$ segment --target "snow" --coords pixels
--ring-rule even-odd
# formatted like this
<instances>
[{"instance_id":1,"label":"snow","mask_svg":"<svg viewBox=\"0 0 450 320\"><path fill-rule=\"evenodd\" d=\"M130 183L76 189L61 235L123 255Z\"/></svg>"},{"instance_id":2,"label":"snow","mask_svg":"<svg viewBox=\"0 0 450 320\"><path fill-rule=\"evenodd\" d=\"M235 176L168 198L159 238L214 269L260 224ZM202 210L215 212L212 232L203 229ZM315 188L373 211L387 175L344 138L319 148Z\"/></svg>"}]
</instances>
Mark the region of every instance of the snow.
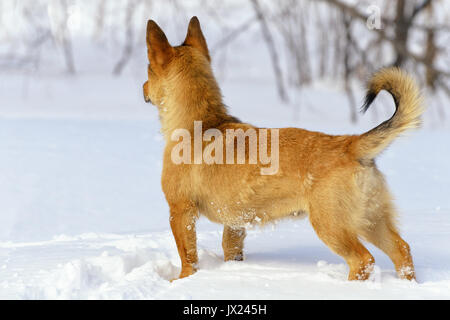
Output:
<instances>
[{"instance_id":1,"label":"snow","mask_svg":"<svg viewBox=\"0 0 450 320\"><path fill-rule=\"evenodd\" d=\"M348 270L343 260L334 254L317 238L307 220L288 220L271 227L250 229L247 236L244 262L224 262L221 246L221 227L201 218L198 224L199 272L188 278L169 283L180 271L180 261L170 229L168 210L160 186L161 157L163 145L156 112L151 105L144 105L133 86L139 89L139 80L134 78L104 79L94 95L76 95L67 101L68 108L60 108L67 92L59 88L70 87L75 93L85 86L97 83L91 76L81 76L76 79L50 79L29 89L27 98L20 94L20 86L4 82L9 88L1 98L7 102L1 110L0 127L0 200L3 206L0 221L0 298L17 299L326 299L446 299L450 298L450 251L446 244L450 243L450 212L448 159L450 152L448 141L450 133L446 126L431 126L427 120L424 128L396 141L378 160L378 165L384 173L397 200L403 236L411 246L417 270L418 283L399 280L389 259L374 247L368 246L377 261L370 281L349 283L346 279ZM371 113L360 119L360 124L354 127L347 122L345 99L330 88L311 88L308 96L314 107L324 113L331 112L328 117L306 111L298 120L292 118L292 109L277 102L276 96L257 94L270 91L272 82L254 82L244 79L240 82L223 81L224 95L232 113L259 125L284 126L293 125L335 133L362 132L390 114L386 112L376 120ZM342 106L341 111L331 109L324 91ZM104 100L104 106L87 110ZM50 95L40 86L48 86ZM383 110L381 102L374 107ZM123 86L124 90L109 90ZM40 106L47 109L41 115ZM81 110L71 106L82 105ZM426 119L433 119L428 112Z\"/></svg>"},{"instance_id":2,"label":"snow","mask_svg":"<svg viewBox=\"0 0 450 320\"><path fill-rule=\"evenodd\" d=\"M194 276L170 283L168 280L176 276L180 270L177 251L171 235L168 231L125 234L90 233L72 237L58 237L48 241L25 243L1 243L2 253L6 252L9 260L2 268L1 298L36 299L253 299L387 299L449 299L450 278L448 254L416 244L421 240L419 227L408 231L408 238L420 240L413 242L419 283L398 280L392 267L385 258L378 261L370 280L366 282L347 282L347 266L317 240L307 223L285 223L271 231L250 230L247 240L246 262L223 262L220 247L221 233L216 230L203 230L199 232L199 271ZM436 226L432 219L424 219L429 225Z\"/></svg>"},{"instance_id":3,"label":"snow","mask_svg":"<svg viewBox=\"0 0 450 320\"><path fill-rule=\"evenodd\" d=\"M378 158L377 162L396 198L402 235L411 246L418 282L399 280L389 259L377 249L368 245L375 258L374 272L367 282L347 282L348 267L340 257L332 253L316 236L307 219L286 220L264 228L249 228L245 244L245 261L224 263L221 242L222 227L201 218L198 222L199 271L191 277L170 282L180 271L179 257L169 224L169 213L160 184L163 143L157 112L154 107L143 102L141 89L146 75L145 47L141 55L122 77L114 77L103 70L100 62L95 73L79 68L79 76L73 77L57 74L0 74L0 299L450 299L450 175L450 126L430 107L426 114L424 128L400 138ZM299 127L331 133L363 133L393 114L392 100L384 93L377 99L373 108L354 125L349 123L348 103L338 84L331 82L318 83L291 96L290 105L282 104L277 97L266 50L257 37L250 42L238 41L231 47L239 50L240 55L230 55L226 70L216 67L218 75L226 72L226 77L219 77L225 101L233 115L261 127ZM357 98L362 101L364 92L357 90ZM429 105L438 102L430 98Z\"/></svg>"}]
</instances>

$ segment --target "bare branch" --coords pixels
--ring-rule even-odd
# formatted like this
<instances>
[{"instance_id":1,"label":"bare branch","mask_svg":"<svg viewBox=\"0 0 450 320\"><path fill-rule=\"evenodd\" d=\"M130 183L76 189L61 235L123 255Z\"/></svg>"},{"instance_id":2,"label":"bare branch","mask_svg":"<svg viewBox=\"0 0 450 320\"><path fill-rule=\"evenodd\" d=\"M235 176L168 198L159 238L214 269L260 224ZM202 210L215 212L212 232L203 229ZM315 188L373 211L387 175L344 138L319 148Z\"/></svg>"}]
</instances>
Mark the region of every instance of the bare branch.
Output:
<instances>
[{"instance_id":1,"label":"bare branch","mask_svg":"<svg viewBox=\"0 0 450 320\"><path fill-rule=\"evenodd\" d=\"M253 17L248 20L242 24L235 28L233 30L212 46L210 50L212 53L228 45L235 40L242 34L246 31L257 21L257 17Z\"/></svg>"},{"instance_id":2,"label":"bare branch","mask_svg":"<svg viewBox=\"0 0 450 320\"><path fill-rule=\"evenodd\" d=\"M432 0L424 0L423 2L415 7L411 15L411 21L415 18L417 14L418 14L423 10L425 9L431 4Z\"/></svg>"},{"instance_id":3,"label":"bare branch","mask_svg":"<svg viewBox=\"0 0 450 320\"><path fill-rule=\"evenodd\" d=\"M279 64L279 59L275 44L269 28L261 8L258 0L250 0L252 4L258 20L260 24L263 37L267 45L271 59L274 72L276 79L278 92L280 97L283 101L288 101L288 97L285 90L283 78L281 68Z\"/></svg>"}]
</instances>

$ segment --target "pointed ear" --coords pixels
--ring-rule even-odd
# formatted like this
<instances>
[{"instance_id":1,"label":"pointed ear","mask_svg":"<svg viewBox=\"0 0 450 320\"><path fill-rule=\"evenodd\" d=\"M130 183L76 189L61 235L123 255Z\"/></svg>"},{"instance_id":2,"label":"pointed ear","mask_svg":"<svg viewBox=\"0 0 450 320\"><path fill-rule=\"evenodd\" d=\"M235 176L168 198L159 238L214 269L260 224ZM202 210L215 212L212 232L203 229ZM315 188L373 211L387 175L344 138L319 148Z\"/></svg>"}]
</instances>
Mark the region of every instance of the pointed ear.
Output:
<instances>
[{"instance_id":1,"label":"pointed ear","mask_svg":"<svg viewBox=\"0 0 450 320\"><path fill-rule=\"evenodd\" d=\"M199 19L195 16L193 17L192 17L189 24L186 38L183 44L184 45L190 46L196 48L201 51L208 60L209 61L211 61L207 44L201 29Z\"/></svg>"},{"instance_id":2,"label":"pointed ear","mask_svg":"<svg viewBox=\"0 0 450 320\"><path fill-rule=\"evenodd\" d=\"M148 54L148 58L151 64L156 64L163 67L168 64L174 55L174 51L172 47L169 43L166 36L159 26L153 20L149 20L147 26L147 37L146 35L147 42Z\"/></svg>"}]
</instances>

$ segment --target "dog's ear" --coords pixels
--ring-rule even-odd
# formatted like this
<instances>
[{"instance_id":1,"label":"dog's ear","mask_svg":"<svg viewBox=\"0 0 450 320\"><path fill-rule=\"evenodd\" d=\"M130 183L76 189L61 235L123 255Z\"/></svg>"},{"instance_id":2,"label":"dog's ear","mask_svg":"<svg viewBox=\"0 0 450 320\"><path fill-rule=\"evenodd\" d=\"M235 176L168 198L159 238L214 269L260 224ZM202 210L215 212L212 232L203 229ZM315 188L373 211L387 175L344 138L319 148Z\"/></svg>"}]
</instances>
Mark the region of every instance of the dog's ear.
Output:
<instances>
[{"instance_id":1,"label":"dog's ear","mask_svg":"<svg viewBox=\"0 0 450 320\"><path fill-rule=\"evenodd\" d=\"M153 20L149 20L147 26L147 37L146 35L147 42L148 54L148 58L151 64L155 63L156 64L163 67L168 64L173 57L174 53L174 49L169 43L166 36L160 27Z\"/></svg>"},{"instance_id":2,"label":"dog's ear","mask_svg":"<svg viewBox=\"0 0 450 320\"><path fill-rule=\"evenodd\" d=\"M193 17L192 17L189 24L186 38L183 44L184 45L190 46L196 48L201 51L208 60L209 61L211 61L206 41L201 29L199 19L195 16Z\"/></svg>"}]
</instances>

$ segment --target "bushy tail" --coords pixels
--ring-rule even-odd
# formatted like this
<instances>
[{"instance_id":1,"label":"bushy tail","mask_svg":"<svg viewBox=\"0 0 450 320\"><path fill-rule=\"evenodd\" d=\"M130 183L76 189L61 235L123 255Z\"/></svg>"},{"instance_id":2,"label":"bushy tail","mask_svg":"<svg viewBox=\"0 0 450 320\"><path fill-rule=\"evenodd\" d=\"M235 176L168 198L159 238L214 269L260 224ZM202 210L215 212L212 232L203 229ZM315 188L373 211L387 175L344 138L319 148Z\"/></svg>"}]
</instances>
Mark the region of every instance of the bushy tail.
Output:
<instances>
[{"instance_id":1,"label":"bushy tail","mask_svg":"<svg viewBox=\"0 0 450 320\"><path fill-rule=\"evenodd\" d=\"M385 68L374 74L368 84L368 89L365 102L362 108L363 112L367 111L373 101L381 90L386 90L393 96L396 108L394 115L388 120L371 130L357 137L351 145L352 150L358 159L373 159L383 150L399 135L406 130L420 127L421 123L421 116L424 111L422 104L422 99L417 84L409 75L398 68Z\"/></svg>"}]
</instances>

